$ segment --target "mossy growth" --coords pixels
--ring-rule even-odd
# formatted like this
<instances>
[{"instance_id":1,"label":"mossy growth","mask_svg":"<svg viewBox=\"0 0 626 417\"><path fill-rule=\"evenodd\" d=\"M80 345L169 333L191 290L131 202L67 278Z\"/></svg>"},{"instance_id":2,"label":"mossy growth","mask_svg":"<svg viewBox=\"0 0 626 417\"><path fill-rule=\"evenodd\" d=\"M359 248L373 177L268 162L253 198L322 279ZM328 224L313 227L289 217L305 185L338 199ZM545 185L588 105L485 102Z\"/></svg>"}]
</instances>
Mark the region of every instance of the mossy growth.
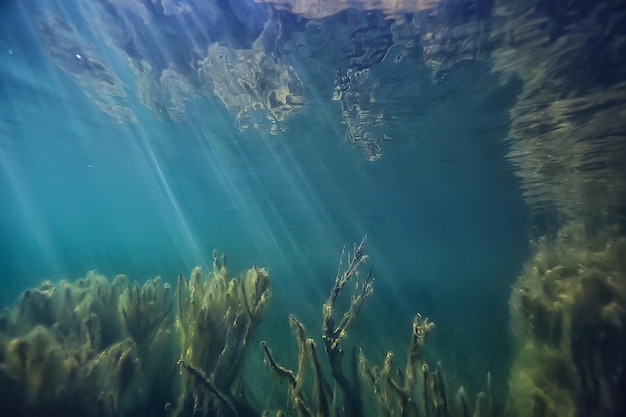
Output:
<instances>
[{"instance_id":1,"label":"mossy growth","mask_svg":"<svg viewBox=\"0 0 626 417\"><path fill-rule=\"evenodd\" d=\"M179 277L178 293L174 295L170 285L157 277L140 285L121 275L111 281L93 271L77 281L45 282L36 288L25 291L12 308L0 315L0 414L13 417L50 416L81 417L136 416L205 416L258 415L242 401L243 383L239 377L248 340L269 298L269 275L265 269L254 267L238 278L229 278L224 256L214 258L214 272L205 278L197 267L189 279Z\"/></svg>"},{"instance_id":2,"label":"mossy growth","mask_svg":"<svg viewBox=\"0 0 626 417\"><path fill-rule=\"evenodd\" d=\"M154 354L154 346L141 346L125 328L130 325L140 328L142 323L131 324L131 319L124 321L119 314L125 303L123 295L130 287L127 277L120 275L112 282L93 271L84 278L72 283L65 281L56 284L46 281L37 288L25 291L15 305L12 312L5 313L4 327L0 332L0 407L11 415L18 416L62 415L67 416L104 416L123 415L124 411L144 402L155 384L151 375L157 372L153 364L144 360ZM138 306L153 300L144 294L143 290L136 290L144 297ZM165 289L156 281L150 283L161 293Z\"/></svg>"},{"instance_id":3,"label":"mossy growth","mask_svg":"<svg viewBox=\"0 0 626 417\"><path fill-rule=\"evenodd\" d=\"M226 254L220 256L214 252L213 257L213 272L206 277L199 268L194 269L189 280L179 276L178 284L176 325L180 338L181 357L179 363L185 377L177 408L173 415L213 416L218 415L238 415L252 412L245 402L243 384L239 379L246 349L251 333L258 324L271 294L269 275L265 268L253 267L240 277L232 279L226 266Z\"/></svg>"},{"instance_id":4,"label":"mossy growth","mask_svg":"<svg viewBox=\"0 0 626 417\"><path fill-rule=\"evenodd\" d=\"M626 340L623 335L626 324L626 240L617 226L606 226L593 230L581 222L572 222L561 229L554 238L544 238L535 243L535 255L526 265L513 290L510 300L512 328L517 350L511 371L508 413L513 416L578 416L583 415L614 416L626 414L626 401L622 398L626 388Z\"/></svg>"}]
</instances>

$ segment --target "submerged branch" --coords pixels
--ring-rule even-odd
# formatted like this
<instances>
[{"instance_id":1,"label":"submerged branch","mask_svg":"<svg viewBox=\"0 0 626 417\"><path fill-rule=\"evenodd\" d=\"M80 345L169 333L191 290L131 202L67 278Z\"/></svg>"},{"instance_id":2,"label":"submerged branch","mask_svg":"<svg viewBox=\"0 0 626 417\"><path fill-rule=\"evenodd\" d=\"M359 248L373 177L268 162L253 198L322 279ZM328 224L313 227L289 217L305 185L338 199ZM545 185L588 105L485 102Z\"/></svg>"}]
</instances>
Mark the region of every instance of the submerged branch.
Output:
<instances>
[{"instance_id":1,"label":"submerged branch","mask_svg":"<svg viewBox=\"0 0 626 417\"><path fill-rule=\"evenodd\" d=\"M272 369L278 377L287 379L291 387L294 388L296 387L297 381L296 377L292 371L278 364L273 357L266 342L262 340L261 347L264 351L266 359Z\"/></svg>"},{"instance_id":2,"label":"submerged branch","mask_svg":"<svg viewBox=\"0 0 626 417\"><path fill-rule=\"evenodd\" d=\"M189 373L199 382L203 385L231 410L234 415L238 416L239 414L233 403L226 393L224 393L211 382L201 370L196 368L192 365L180 359L177 363L181 368L186 370Z\"/></svg>"}]
</instances>

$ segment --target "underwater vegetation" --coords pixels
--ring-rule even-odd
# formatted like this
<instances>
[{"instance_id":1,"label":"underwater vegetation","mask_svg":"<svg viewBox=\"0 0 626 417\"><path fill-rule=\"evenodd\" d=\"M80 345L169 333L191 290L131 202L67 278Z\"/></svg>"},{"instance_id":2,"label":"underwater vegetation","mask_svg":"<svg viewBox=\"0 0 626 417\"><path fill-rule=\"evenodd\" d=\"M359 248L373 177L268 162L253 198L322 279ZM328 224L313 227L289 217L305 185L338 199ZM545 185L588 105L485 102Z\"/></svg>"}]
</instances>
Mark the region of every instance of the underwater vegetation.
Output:
<instances>
[{"instance_id":1,"label":"underwater vegetation","mask_svg":"<svg viewBox=\"0 0 626 417\"><path fill-rule=\"evenodd\" d=\"M75 282L62 281L56 284L46 281L38 287L24 292L11 311L3 314L0 320L0 409L5 416L116 416L135 415L190 416L251 415L240 397L242 385L238 379L248 339L257 324L270 295L268 270L255 267L238 277L231 278L225 265L226 257L214 254L214 271L207 276L197 267L188 279L179 277L176 293L158 277L140 286L121 274L111 281L93 271Z\"/></svg>"},{"instance_id":2,"label":"underwater vegetation","mask_svg":"<svg viewBox=\"0 0 626 417\"><path fill-rule=\"evenodd\" d=\"M177 303L178 311L176 325L180 338L180 346L181 352L178 364L183 371L184 384L178 402L178 407L172 415L177 416L187 416L255 415L254 411L241 399L243 386L239 379L250 335L259 322L265 307L270 297L270 284L269 275L266 269L254 267L237 279L230 279L225 265L226 255L219 257L214 252L213 271L209 281L202 274L200 268L195 268L189 281L179 276Z\"/></svg>"},{"instance_id":3,"label":"underwater vegetation","mask_svg":"<svg viewBox=\"0 0 626 417\"><path fill-rule=\"evenodd\" d=\"M111 281L93 271L78 281L43 282L39 287L25 291L12 308L0 316L0 409L5 416L253 416L390 416L422 417L557 416L616 416L624 414L625 358L623 325L626 321L626 240L616 227L605 226L593 232L579 223L572 223L561 229L556 237L539 239L533 255L515 284L510 298L512 334L517 348L510 372L508 398L497 401L488 372L485 389L470 402L463 387L451 391L442 364L428 365L422 355L429 335L436 325L417 312L408 335L407 364L398 367L389 351L380 365L373 365L357 347L345 351L345 341L365 302L373 293L373 273L360 274L367 259L364 240L351 251L343 249L334 283L322 310L320 339L310 338L301 321L293 313L288 317L298 351L295 371L284 365L265 341L260 343L269 372L246 381L242 372L252 336L271 297L269 271L255 266L233 279L226 266L227 255L213 254L213 271L206 275L196 266L189 278L179 275L176 292L158 277L140 285L121 274ZM261 407L246 388L263 380L286 389L286 402ZM346 303L338 301L349 287L353 295Z\"/></svg>"},{"instance_id":4,"label":"underwater vegetation","mask_svg":"<svg viewBox=\"0 0 626 417\"><path fill-rule=\"evenodd\" d=\"M363 352L352 352L347 373L342 362L345 356L343 343L364 302L373 292L373 278L371 270L364 278L360 278L359 269L369 258L364 252L364 240L350 252L342 252L334 285L323 308L322 327L322 340L332 382L323 370L315 340L307 337L303 326L293 314L288 318L298 344L299 350L298 368L296 373L277 363L266 343L262 342L268 364L279 378L287 380L289 401L286 410L278 410L275 416L296 415L300 417L319 416L343 416L354 417L367 415L378 416L470 416L471 412L462 386L455 397L450 397L445 375L439 365L432 372L423 360L422 353L427 336L435 327L434 323L417 313L413 321L407 364L403 370L393 365L393 352L388 352L382 366L370 366ZM489 385L488 394L480 393L477 397L475 416L494 416L496 411ZM348 308L341 316L339 323L335 321L335 309L337 298L352 280L354 291ZM305 393L307 384L311 388L309 393Z\"/></svg>"},{"instance_id":5,"label":"underwater vegetation","mask_svg":"<svg viewBox=\"0 0 626 417\"><path fill-rule=\"evenodd\" d=\"M510 299L512 328L517 350L510 374L509 398L510 406L516 416L618 416L626 414L626 403L622 394L626 391L626 341L624 328L626 324L626 239L618 227L605 225L595 230L579 222L573 222L560 229L555 238L544 237L537 242L534 257L528 261L514 288Z\"/></svg>"},{"instance_id":6,"label":"underwater vegetation","mask_svg":"<svg viewBox=\"0 0 626 417\"><path fill-rule=\"evenodd\" d=\"M168 365L175 357L171 349L168 311L172 302L168 299L169 286L162 284L159 279L149 281L141 287L137 284L131 285L126 277L121 274L111 282L102 276L90 271L87 277L72 283L63 280L57 284L47 281L36 288L25 291L15 305L10 315L3 315L0 338L0 402L5 415L25 415L111 415L139 404L155 390L159 389L158 380L171 378L176 369Z\"/></svg>"}]
</instances>

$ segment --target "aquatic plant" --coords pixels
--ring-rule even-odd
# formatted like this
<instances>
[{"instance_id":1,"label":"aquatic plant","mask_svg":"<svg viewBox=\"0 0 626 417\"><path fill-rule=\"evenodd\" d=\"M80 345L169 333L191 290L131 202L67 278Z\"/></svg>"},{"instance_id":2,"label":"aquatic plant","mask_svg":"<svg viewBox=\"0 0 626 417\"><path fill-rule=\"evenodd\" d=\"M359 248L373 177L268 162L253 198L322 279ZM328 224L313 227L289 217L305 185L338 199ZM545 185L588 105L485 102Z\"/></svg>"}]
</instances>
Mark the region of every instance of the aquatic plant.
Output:
<instances>
[{"instance_id":1,"label":"aquatic plant","mask_svg":"<svg viewBox=\"0 0 626 417\"><path fill-rule=\"evenodd\" d=\"M422 356L427 336L435 327L434 323L418 314L414 317L407 364L403 371L393 365L393 352L388 352L382 367L371 367L362 351L357 355L354 351L347 374L343 367L344 350L343 343L364 302L373 292L373 277L371 269L364 279L359 279L359 269L369 258L364 252L365 238L359 245L355 245L352 252L342 251L337 274L329 296L323 307L322 328L322 337L332 381L328 378L318 355L315 340L307 338L304 326L294 315L290 315L289 322L299 347L297 373L278 363L266 342L261 343L267 363L276 376L288 383L288 402L286 410L278 410L275 415L280 416L295 414L300 417L355 416L374 415L378 416L437 417L470 417L470 411L463 387L459 389L455 398L449 397L446 379L441 367L438 363L434 371L430 371ZM486 417L498 415L500 411L496 406L491 389L491 380L488 374L487 391L477 395L474 417ZM354 291L350 305L336 326L334 317L336 301L349 282L354 282ZM312 367L312 382L307 380L307 370ZM305 393L305 386L311 387L311 393Z\"/></svg>"},{"instance_id":2,"label":"aquatic plant","mask_svg":"<svg viewBox=\"0 0 626 417\"><path fill-rule=\"evenodd\" d=\"M195 268L188 281L179 275L178 284L176 326L179 332L181 355L179 362L184 378L183 386L174 415L221 416L251 414L252 410L246 404L243 395L242 383L239 379L249 336L259 321L271 294L269 275L266 269L254 266L239 278L231 279L226 264L227 254L220 256L214 251L213 258L213 272L206 278L199 267Z\"/></svg>"},{"instance_id":3,"label":"aquatic plant","mask_svg":"<svg viewBox=\"0 0 626 417\"><path fill-rule=\"evenodd\" d=\"M87 416L107 416L120 415L137 404L144 404L157 381L156 375L161 374L159 357L153 357L154 363L146 359L166 342L149 344L143 339L134 340L133 336L149 334L135 316L136 312L146 311L146 304L153 302L155 297L161 301L168 290L156 280L147 283L140 291L136 285L132 292L140 297L134 300L134 312L123 319L119 315L130 298L123 296L132 289L125 276L119 275L112 283L92 270L86 277L73 283L62 281L56 285L47 281L36 288L24 292L11 313L4 313L0 333L0 408L9 415L20 416L44 415ZM155 312L167 307L167 303L158 303ZM154 332L159 327L154 325L149 328ZM153 290L150 297L146 288Z\"/></svg>"},{"instance_id":4,"label":"aquatic plant","mask_svg":"<svg viewBox=\"0 0 626 417\"><path fill-rule=\"evenodd\" d=\"M626 320L626 239L616 226L603 226L596 230L578 221L564 226L554 238L543 237L536 244L535 255L527 263L513 290L510 300L513 332L517 350L510 375L509 414L513 416L576 416L583 415L614 416L626 414L626 403L623 398L626 387L626 354L624 332Z\"/></svg>"},{"instance_id":5,"label":"aquatic plant","mask_svg":"<svg viewBox=\"0 0 626 417\"><path fill-rule=\"evenodd\" d=\"M342 363L344 355L343 342L351 325L357 317L363 303L373 292L373 276L371 270L363 281L358 280L360 267L367 261L368 257L364 252L365 238L359 245L354 247L353 251L346 253L345 248L342 252L333 288L323 308L323 319L322 338L333 378L342 393L341 407L343 408L343 416L362 416L359 388L344 374ZM336 409L331 411L331 407L337 408L339 400L335 396L335 391L331 395L330 384L324 375L318 355L315 340L307 338L305 328L294 315L290 315L289 322L299 344L299 362L297 374L279 365L275 360L266 342L262 342L261 346L265 353L267 361L275 374L288 380L290 400L300 416L313 416L313 406L318 417L336 415ZM355 281L355 291L348 310L344 312L339 324L335 325L334 311L337 299L349 281ZM307 360L311 363L314 373L313 379L315 404L311 404L302 391L305 376ZM344 258L347 264L344 268Z\"/></svg>"},{"instance_id":6,"label":"aquatic plant","mask_svg":"<svg viewBox=\"0 0 626 417\"><path fill-rule=\"evenodd\" d=\"M148 281L141 286L121 274L111 282L94 271L75 282L62 281L56 284L46 281L38 287L24 292L11 311L5 311L0 317L0 410L4 416L33 416L52 415L98 417L135 415L207 416L258 415L242 398L243 384L239 377L248 340L262 313L270 295L267 269L254 267L238 278L230 278L225 263L227 257L214 255L214 271L205 278L197 267L188 281L180 275L176 297L172 293L170 285L157 278Z\"/></svg>"},{"instance_id":7,"label":"aquatic plant","mask_svg":"<svg viewBox=\"0 0 626 417\"><path fill-rule=\"evenodd\" d=\"M626 386L623 330L626 318L626 239L616 227L605 226L594 230L577 221L564 227L554 239L544 238L536 242L536 252L517 281L510 299L512 328L517 348L509 379L510 388L505 410L497 405L489 373L485 391L477 394L473 410L462 386L452 395L441 363L429 367L423 356L428 336L436 325L417 313L413 320L405 367L395 365L393 352L388 352L381 365L371 365L362 350L352 349L346 358L345 341L365 302L373 293L373 273L359 274L368 257L364 251L365 239L350 252L342 251L333 286L322 309L320 338L323 354L293 313L288 319L298 347L297 370L280 365L266 342L260 343L267 363L280 381L286 381L288 402L274 415L317 416L449 417L623 415L625 406L621 395ZM234 279L226 267L226 255L213 254L213 271L206 275L196 267L189 278L179 275L176 293L158 277L140 285L119 274L112 282L94 272L75 282L46 282L23 293L12 309L0 315L0 411L8 416L126 416L130 415L216 417L271 415L254 407L255 398L248 398L242 371L250 340L271 296L268 270L255 266ZM354 290L343 312L340 298L349 286Z\"/></svg>"}]
</instances>

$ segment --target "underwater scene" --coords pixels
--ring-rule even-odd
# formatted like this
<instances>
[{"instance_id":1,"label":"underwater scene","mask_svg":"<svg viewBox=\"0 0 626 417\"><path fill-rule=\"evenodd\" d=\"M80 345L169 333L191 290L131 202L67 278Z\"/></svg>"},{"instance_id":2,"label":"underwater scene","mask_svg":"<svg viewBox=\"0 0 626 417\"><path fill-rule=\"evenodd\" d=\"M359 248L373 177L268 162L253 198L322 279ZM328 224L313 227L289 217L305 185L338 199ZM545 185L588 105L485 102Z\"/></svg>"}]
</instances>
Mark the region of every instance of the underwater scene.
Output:
<instances>
[{"instance_id":1,"label":"underwater scene","mask_svg":"<svg viewBox=\"0 0 626 417\"><path fill-rule=\"evenodd\" d=\"M615 0L0 0L0 415L4 417L501 417L606 417L626 414L626 2Z\"/></svg>"}]
</instances>

